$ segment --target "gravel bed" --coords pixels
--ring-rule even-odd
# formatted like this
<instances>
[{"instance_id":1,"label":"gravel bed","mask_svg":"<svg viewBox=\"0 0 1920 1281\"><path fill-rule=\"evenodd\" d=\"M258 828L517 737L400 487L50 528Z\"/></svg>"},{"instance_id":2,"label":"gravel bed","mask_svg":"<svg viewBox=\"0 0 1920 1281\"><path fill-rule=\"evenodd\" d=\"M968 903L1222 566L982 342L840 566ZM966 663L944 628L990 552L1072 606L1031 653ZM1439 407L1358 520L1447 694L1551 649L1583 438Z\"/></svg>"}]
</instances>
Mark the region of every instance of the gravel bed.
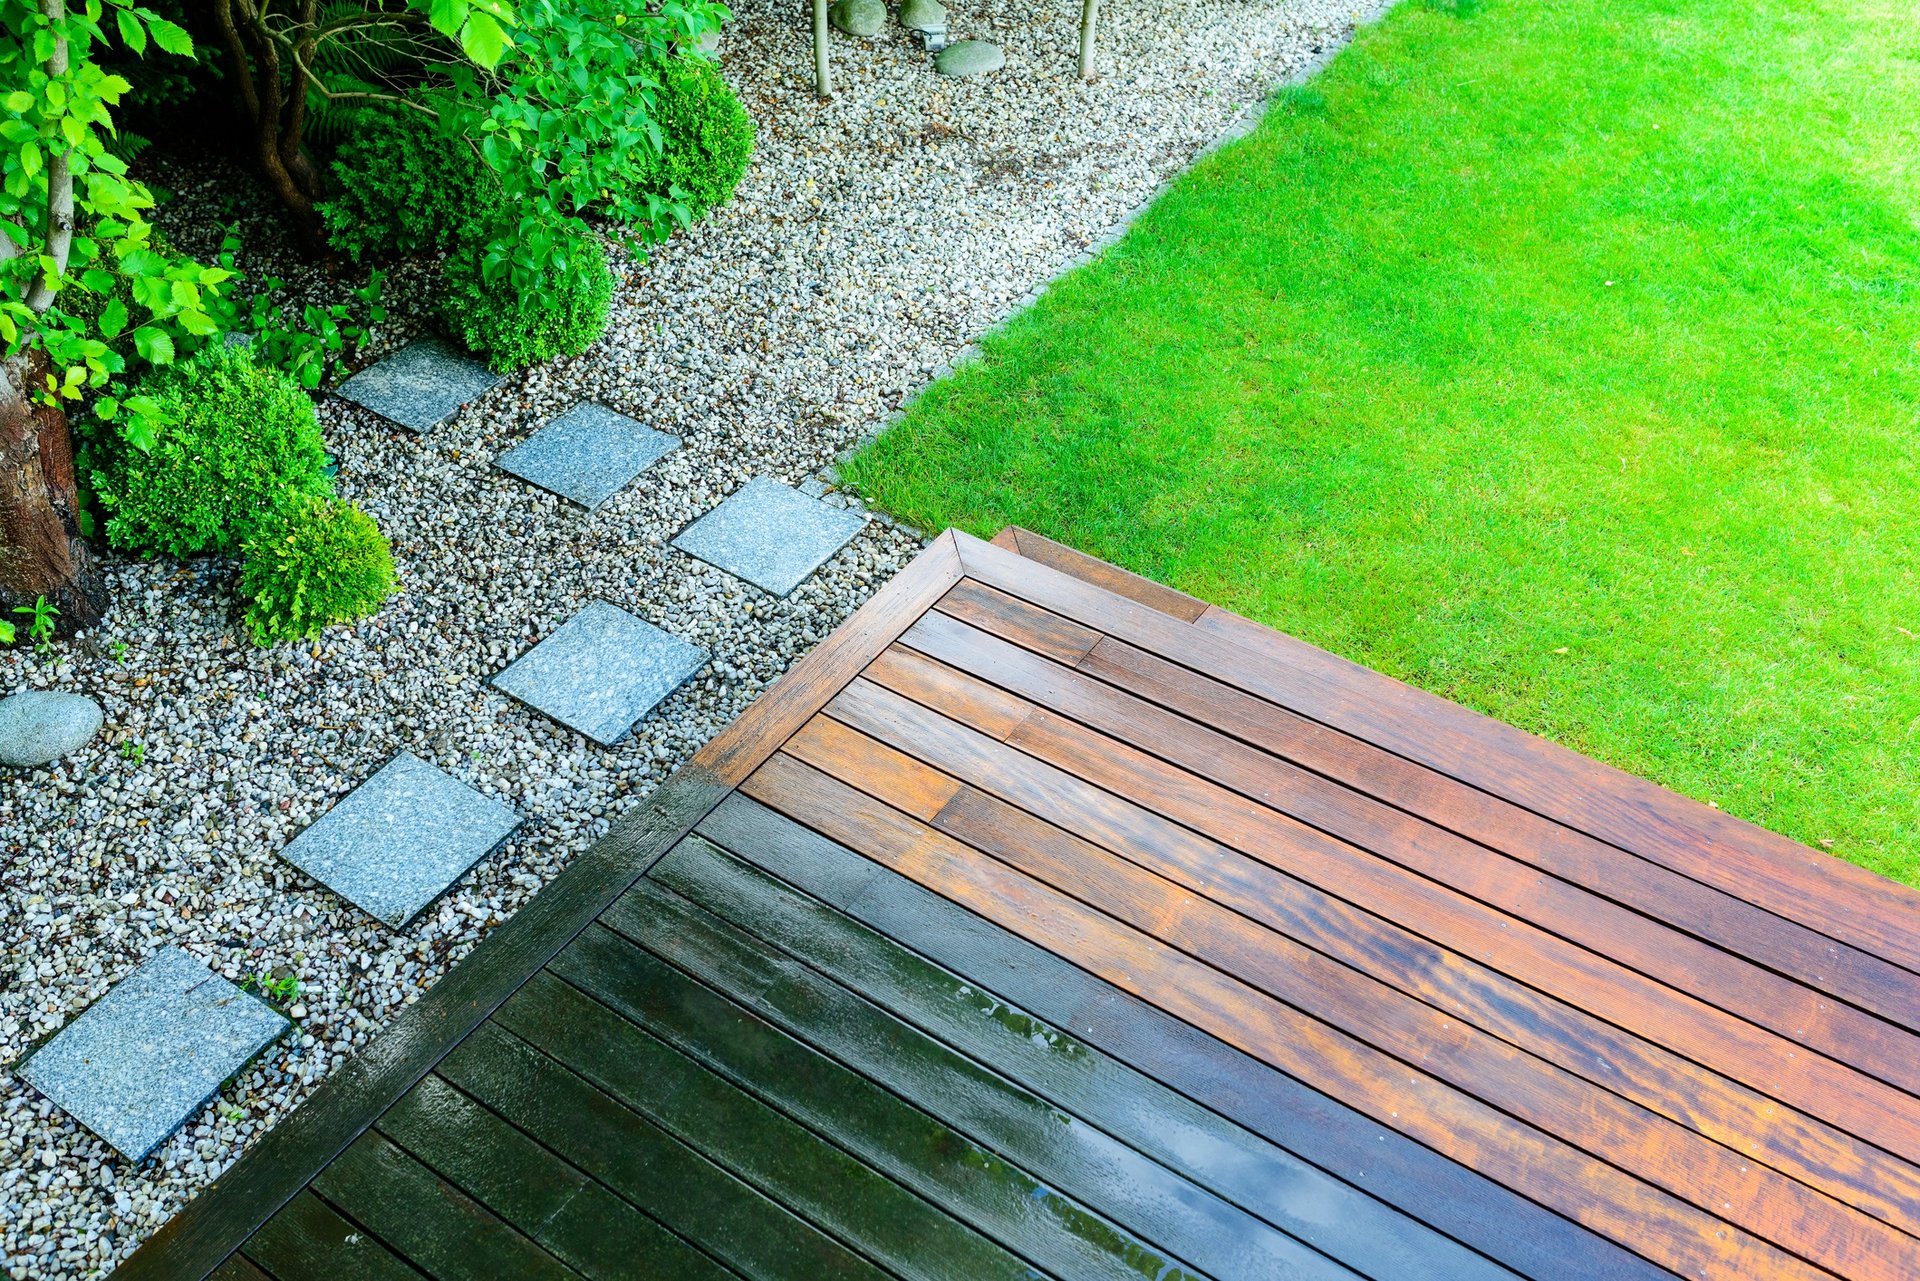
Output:
<instances>
[{"instance_id":1,"label":"gravel bed","mask_svg":"<svg viewBox=\"0 0 1920 1281\"><path fill-rule=\"evenodd\" d=\"M756 474L798 483L815 476L1185 164L1248 104L1344 42L1359 14L1334 0L1169 0L1111 8L1097 84L1074 79L1076 5L949 3L952 34L1004 44L1006 69L974 80L937 78L916 41L894 26L870 42L835 37L836 99L815 102L801 10L747 0L724 38L722 63L761 128L756 158L734 204L623 273L611 331L589 355L513 378L424 440L331 398L320 409L343 494L363 504L393 539L404 592L377 618L309 645L254 650L236 628L231 562L110 561L114 608L100 631L39 658L24 645L0 655L0 689L61 688L94 695L108 715L103 736L50 770L0 775L0 1062L11 1062L167 942L229 975L297 975L296 1029L136 1169L7 1073L0 1073L0 1273L16 1278L102 1275L608 827L917 552L917 536L878 520L787 600L775 600L666 546L675 533ZM524 813L522 831L401 934L389 931L291 870L275 851L403 747ZM603 598L714 652L712 664L615 749L602 749L485 687L483 681L593 598ZM490 462L548 418L589 396L683 438L685 445L590 517L493 469ZM253 272L280 267L298 293L332 300L356 282L276 259L270 218L241 212ZM181 193L166 214L177 242L194 250L197 217L232 218L209 174L188 165L164 178ZM410 338L432 264L411 264L388 278L394 316L374 338L381 350Z\"/></svg>"}]
</instances>

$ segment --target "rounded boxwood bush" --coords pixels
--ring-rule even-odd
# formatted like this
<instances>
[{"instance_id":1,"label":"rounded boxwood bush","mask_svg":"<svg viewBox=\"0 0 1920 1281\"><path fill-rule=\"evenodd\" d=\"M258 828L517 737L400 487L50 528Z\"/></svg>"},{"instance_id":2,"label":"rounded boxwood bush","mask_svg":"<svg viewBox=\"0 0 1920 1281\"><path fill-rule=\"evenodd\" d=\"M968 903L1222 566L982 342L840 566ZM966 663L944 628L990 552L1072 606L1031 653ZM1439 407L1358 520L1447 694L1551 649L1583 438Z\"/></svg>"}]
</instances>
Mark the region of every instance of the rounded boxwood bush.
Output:
<instances>
[{"instance_id":1,"label":"rounded boxwood bush","mask_svg":"<svg viewBox=\"0 0 1920 1281\"><path fill-rule=\"evenodd\" d=\"M397 588L389 544L372 519L352 503L336 498L299 494L259 522L245 544L239 591L246 604L245 623L256 645L312 637L328 626L372 616Z\"/></svg>"},{"instance_id":2,"label":"rounded boxwood bush","mask_svg":"<svg viewBox=\"0 0 1920 1281\"><path fill-rule=\"evenodd\" d=\"M180 556L237 550L257 522L293 495L330 493L326 456L311 400L287 372L257 364L247 347L214 342L184 361L155 369L143 377L135 390L151 398L164 428L150 452L117 441L105 449L106 466L94 475L96 491L111 514L105 528L110 543L119 548Z\"/></svg>"},{"instance_id":3,"label":"rounded boxwood bush","mask_svg":"<svg viewBox=\"0 0 1920 1281\"><path fill-rule=\"evenodd\" d=\"M484 219L483 201L497 186L488 167L468 144L442 135L432 117L395 103L357 108L349 117L331 167L333 195L317 206L332 245L359 262L363 257L412 254L448 250L473 238Z\"/></svg>"},{"instance_id":4,"label":"rounded boxwood bush","mask_svg":"<svg viewBox=\"0 0 1920 1281\"><path fill-rule=\"evenodd\" d=\"M614 280L603 247L596 241L584 239L568 257L564 274L540 288L520 295L507 280L490 284L481 273L486 244L477 238L449 256L443 271L442 316L451 334L471 349L485 353L489 364L498 371L512 371L565 354L580 355L605 330Z\"/></svg>"},{"instance_id":5,"label":"rounded boxwood bush","mask_svg":"<svg viewBox=\"0 0 1920 1281\"><path fill-rule=\"evenodd\" d=\"M696 58L672 58L662 64L655 114L663 134L664 148L651 179L662 193L677 185L682 191L691 215L697 218L730 199L749 162L754 138L754 126L743 105L712 62Z\"/></svg>"}]
</instances>

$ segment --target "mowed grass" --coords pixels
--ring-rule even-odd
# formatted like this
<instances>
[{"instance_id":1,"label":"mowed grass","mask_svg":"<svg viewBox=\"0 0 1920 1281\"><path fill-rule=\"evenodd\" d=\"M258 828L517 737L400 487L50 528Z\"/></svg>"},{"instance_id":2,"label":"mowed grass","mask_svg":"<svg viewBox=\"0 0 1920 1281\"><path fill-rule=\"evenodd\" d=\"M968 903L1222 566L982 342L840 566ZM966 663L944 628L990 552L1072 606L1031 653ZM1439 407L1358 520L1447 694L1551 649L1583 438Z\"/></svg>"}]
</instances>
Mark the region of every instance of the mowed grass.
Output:
<instances>
[{"instance_id":1,"label":"mowed grass","mask_svg":"<svg viewBox=\"0 0 1920 1281\"><path fill-rule=\"evenodd\" d=\"M934 386L847 473L871 500L926 528L1026 526L1898 879L1920 884L1920 112L1920 31L1907 0L1493 0L1467 13L1408 0L1307 87L1284 92L1253 137L1208 159L1175 185L1113 251L1062 281L985 344L984 359Z\"/></svg>"}]
</instances>

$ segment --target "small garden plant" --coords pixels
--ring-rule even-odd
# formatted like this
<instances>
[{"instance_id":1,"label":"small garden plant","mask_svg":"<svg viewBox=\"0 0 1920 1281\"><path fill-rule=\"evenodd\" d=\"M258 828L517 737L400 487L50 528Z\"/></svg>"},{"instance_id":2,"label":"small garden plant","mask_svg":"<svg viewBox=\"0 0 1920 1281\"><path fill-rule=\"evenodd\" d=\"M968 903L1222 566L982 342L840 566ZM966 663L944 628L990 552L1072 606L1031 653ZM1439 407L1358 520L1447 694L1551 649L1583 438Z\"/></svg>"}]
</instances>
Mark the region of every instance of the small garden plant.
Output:
<instances>
[{"instance_id":1,"label":"small garden plant","mask_svg":"<svg viewBox=\"0 0 1920 1281\"><path fill-rule=\"evenodd\" d=\"M348 501L313 495L296 495L255 528L246 543L240 585L247 629L258 645L310 638L328 626L355 621L373 614L395 591L395 572L388 543L370 517Z\"/></svg>"},{"instance_id":2,"label":"small garden plant","mask_svg":"<svg viewBox=\"0 0 1920 1281\"><path fill-rule=\"evenodd\" d=\"M754 125L742 104L711 61L682 57L669 60L663 67L655 111L666 142L655 168L649 176L652 184L683 202L691 217L697 218L729 201L749 162L754 140Z\"/></svg>"},{"instance_id":3,"label":"small garden plant","mask_svg":"<svg viewBox=\"0 0 1920 1281\"><path fill-rule=\"evenodd\" d=\"M259 520L293 495L323 495L330 492L326 457L311 399L288 373L258 364L246 346L213 343L185 362L153 371L139 388L168 428L150 450L122 442L109 448L105 466L94 475L98 496L109 512L105 531L115 547L177 556L238 551Z\"/></svg>"},{"instance_id":4,"label":"small garden plant","mask_svg":"<svg viewBox=\"0 0 1920 1281\"><path fill-rule=\"evenodd\" d=\"M356 109L344 123L345 135L330 166L335 194L318 206L330 245L355 259L448 251L488 236L488 199L499 191L478 151L463 141L445 137L434 117L406 103L381 102Z\"/></svg>"},{"instance_id":5,"label":"small garden plant","mask_svg":"<svg viewBox=\"0 0 1920 1281\"><path fill-rule=\"evenodd\" d=\"M603 247L592 238L583 238L567 257L558 261L553 278L524 293L487 278L485 243L475 242L452 255L445 266L442 316L450 332L468 347L486 354L490 365L505 372L565 355L581 355L606 328L614 281Z\"/></svg>"}]
</instances>

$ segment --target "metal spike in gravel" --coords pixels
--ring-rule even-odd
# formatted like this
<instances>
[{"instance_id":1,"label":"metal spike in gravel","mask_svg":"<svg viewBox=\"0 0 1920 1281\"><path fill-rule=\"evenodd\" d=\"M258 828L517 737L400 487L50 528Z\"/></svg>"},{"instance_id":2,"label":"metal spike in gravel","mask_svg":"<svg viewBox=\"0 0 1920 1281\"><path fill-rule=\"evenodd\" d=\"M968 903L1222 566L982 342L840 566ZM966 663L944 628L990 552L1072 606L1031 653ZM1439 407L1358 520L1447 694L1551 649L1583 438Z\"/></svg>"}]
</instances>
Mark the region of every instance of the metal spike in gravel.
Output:
<instances>
[{"instance_id":1,"label":"metal spike in gravel","mask_svg":"<svg viewBox=\"0 0 1920 1281\"><path fill-rule=\"evenodd\" d=\"M645 426L596 402L584 402L573 407L533 434L528 440L495 460L495 466L592 511L629 484L648 467L681 444L678 438Z\"/></svg>"},{"instance_id":2,"label":"metal spike in gravel","mask_svg":"<svg viewBox=\"0 0 1920 1281\"><path fill-rule=\"evenodd\" d=\"M708 652L598 599L492 679L493 686L607 747L625 737L632 727L706 663Z\"/></svg>"},{"instance_id":3,"label":"metal spike in gravel","mask_svg":"<svg viewBox=\"0 0 1920 1281\"><path fill-rule=\"evenodd\" d=\"M280 851L283 858L388 926L400 929L475 864L501 845L521 821L513 811L404 750Z\"/></svg>"},{"instance_id":4,"label":"metal spike in gravel","mask_svg":"<svg viewBox=\"0 0 1920 1281\"><path fill-rule=\"evenodd\" d=\"M257 998L246 994L179 948L165 946L14 1068L15 1073L131 1161L138 1162L178 1129L235 1074L290 1026L288 1020Z\"/></svg>"},{"instance_id":5,"label":"metal spike in gravel","mask_svg":"<svg viewBox=\"0 0 1920 1281\"><path fill-rule=\"evenodd\" d=\"M782 598L787 595L857 534L865 524L864 516L830 505L768 478L755 478L674 538L674 547Z\"/></svg>"},{"instance_id":6,"label":"metal spike in gravel","mask_svg":"<svg viewBox=\"0 0 1920 1281\"><path fill-rule=\"evenodd\" d=\"M341 397L363 406L405 428L423 434L452 418L462 407L498 385L503 377L439 338L423 337L347 379L337 391Z\"/></svg>"}]
</instances>

